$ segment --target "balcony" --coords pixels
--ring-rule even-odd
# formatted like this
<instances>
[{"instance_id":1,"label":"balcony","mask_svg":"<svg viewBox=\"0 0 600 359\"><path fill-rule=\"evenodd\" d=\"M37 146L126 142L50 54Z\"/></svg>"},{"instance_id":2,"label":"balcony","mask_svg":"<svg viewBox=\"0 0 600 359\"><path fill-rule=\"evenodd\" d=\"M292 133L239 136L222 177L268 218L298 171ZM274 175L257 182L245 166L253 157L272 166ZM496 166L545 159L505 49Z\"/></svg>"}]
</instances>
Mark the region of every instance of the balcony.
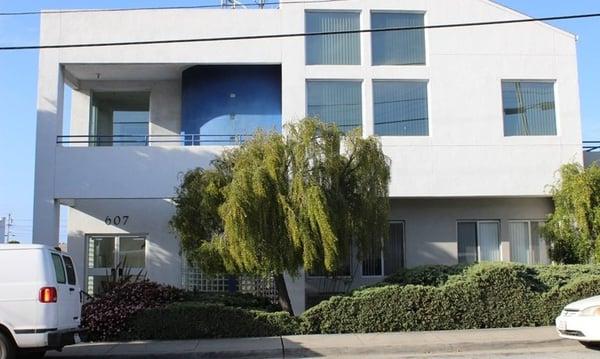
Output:
<instances>
[{"instance_id":1,"label":"balcony","mask_svg":"<svg viewBox=\"0 0 600 359\"><path fill-rule=\"evenodd\" d=\"M57 145L69 147L86 147L127 146L237 146L254 136L251 134L183 134L179 135L65 135L57 136Z\"/></svg>"}]
</instances>

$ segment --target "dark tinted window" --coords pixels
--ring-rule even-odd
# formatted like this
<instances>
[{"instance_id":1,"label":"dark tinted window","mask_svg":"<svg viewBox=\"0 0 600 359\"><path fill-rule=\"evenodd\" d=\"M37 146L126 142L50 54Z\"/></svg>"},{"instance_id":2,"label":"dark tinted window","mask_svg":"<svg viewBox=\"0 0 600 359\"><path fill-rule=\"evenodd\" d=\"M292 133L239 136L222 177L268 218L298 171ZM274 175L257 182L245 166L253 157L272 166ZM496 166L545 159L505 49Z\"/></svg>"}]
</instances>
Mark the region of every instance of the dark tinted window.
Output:
<instances>
[{"instance_id":1,"label":"dark tinted window","mask_svg":"<svg viewBox=\"0 0 600 359\"><path fill-rule=\"evenodd\" d=\"M54 254L50 255L52 256L52 260L55 271L57 283L61 284L65 284L66 282L65 272L61 258L58 254Z\"/></svg>"},{"instance_id":2,"label":"dark tinted window","mask_svg":"<svg viewBox=\"0 0 600 359\"><path fill-rule=\"evenodd\" d=\"M76 278L74 266L72 261L70 257L64 256L63 257L64 261L66 270L68 284L72 285L76 285Z\"/></svg>"},{"instance_id":3,"label":"dark tinted window","mask_svg":"<svg viewBox=\"0 0 600 359\"><path fill-rule=\"evenodd\" d=\"M458 262L462 264L463 263L473 263L477 261L477 222L458 222Z\"/></svg>"}]
</instances>

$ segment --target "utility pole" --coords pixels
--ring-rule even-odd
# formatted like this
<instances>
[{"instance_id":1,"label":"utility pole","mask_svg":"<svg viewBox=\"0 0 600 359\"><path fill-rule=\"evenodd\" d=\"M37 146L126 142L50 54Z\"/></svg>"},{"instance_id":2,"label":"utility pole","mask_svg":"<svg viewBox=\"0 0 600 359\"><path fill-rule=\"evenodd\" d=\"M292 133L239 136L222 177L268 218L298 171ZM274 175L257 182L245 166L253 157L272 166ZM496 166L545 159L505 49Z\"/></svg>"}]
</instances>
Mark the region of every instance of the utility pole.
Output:
<instances>
[{"instance_id":1,"label":"utility pole","mask_svg":"<svg viewBox=\"0 0 600 359\"><path fill-rule=\"evenodd\" d=\"M1 217L0 220L0 240L1 238L3 242L6 242L6 236L5 231L6 223L6 219L5 217Z\"/></svg>"},{"instance_id":2,"label":"utility pole","mask_svg":"<svg viewBox=\"0 0 600 359\"><path fill-rule=\"evenodd\" d=\"M3 217L0 221L0 234L2 234L2 238L4 239L4 243L9 243L14 235L11 229L14 225L13 224L13 218L11 214L9 213L7 218Z\"/></svg>"}]
</instances>

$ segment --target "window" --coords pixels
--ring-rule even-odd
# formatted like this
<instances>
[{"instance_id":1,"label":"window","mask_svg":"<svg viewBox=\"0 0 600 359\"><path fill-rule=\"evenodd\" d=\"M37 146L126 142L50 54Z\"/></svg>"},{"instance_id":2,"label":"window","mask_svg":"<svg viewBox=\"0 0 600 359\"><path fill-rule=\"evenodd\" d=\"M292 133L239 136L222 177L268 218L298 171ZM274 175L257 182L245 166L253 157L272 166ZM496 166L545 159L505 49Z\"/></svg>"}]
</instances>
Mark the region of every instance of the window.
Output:
<instances>
[{"instance_id":1,"label":"window","mask_svg":"<svg viewBox=\"0 0 600 359\"><path fill-rule=\"evenodd\" d=\"M540 221L510 221L509 226L510 256L511 262L527 264L549 264L548 249L546 242L540 233L544 222Z\"/></svg>"},{"instance_id":2,"label":"window","mask_svg":"<svg viewBox=\"0 0 600 359\"><path fill-rule=\"evenodd\" d=\"M70 257L64 256L63 257L63 258L65 265L68 283L70 285L76 285L76 276L74 266L72 261Z\"/></svg>"},{"instance_id":3,"label":"window","mask_svg":"<svg viewBox=\"0 0 600 359\"><path fill-rule=\"evenodd\" d=\"M383 243L383 248L379 246L372 248L371 252L362 260L362 276L378 276L394 274L404 267L404 222L393 222L389 224L389 239Z\"/></svg>"},{"instance_id":4,"label":"window","mask_svg":"<svg viewBox=\"0 0 600 359\"><path fill-rule=\"evenodd\" d=\"M149 93L139 92L96 92L92 94L92 103L90 125L90 132L92 143L98 146L116 146L139 145L146 145L147 139L149 132Z\"/></svg>"},{"instance_id":5,"label":"window","mask_svg":"<svg viewBox=\"0 0 600 359\"><path fill-rule=\"evenodd\" d=\"M373 81L374 101L374 131L376 135L385 136L429 136L428 121L428 104L427 83L423 81Z\"/></svg>"},{"instance_id":6,"label":"window","mask_svg":"<svg viewBox=\"0 0 600 359\"><path fill-rule=\"evenodd\" d=\"M425 33L423 28L417 30L372 32L372 65L421 65L425 64ZM424 14L420 13L386 12L373 12L371 15L371 25L372 29L409 27L420 27L424 26Z\"/></svg>"},{"instance_id":7,"label":"window","mask_svg":"<svg viewBox=\"0 0 600 359\"><path fill-rule=\"evenodd\" d=\"M504 136L553 136L557 135L554 90L554 83L550 82L533 82L511 81L503 81L502 85L504 120Z\"/></svg>"},{"instance_id":8,"label":"window","mask_svg":"<svg viewBox=\"0 0 600 359\"><path fill-rule=\"evenodd\" d=\"M498 261L501 259L500 254L499 221L462 221L457 224L458 246L458 259L459 263L473 263L479 261Z\"/></svg>"},{"instance_id":9,"label":"window","mask_svg":"<svg viewBox=\"0 0 600 359\"><path fill-rule=\"evenodd\" d=\"M66 282L65 269L64 271L63 263L60 256L57 254L52 253L51 255L53 264L55 271L56 279L57 283L61 284L65 284Z\"/></svg>"},{"instance_id":10,"label":"window","mask_svg":"<svg viewBox=\"0 0 600 359\"><path fill-rule=\"evenodd\" d=\"M350 34L340 34L324 35L306 36L306 65L360 65L360 33L352 33ZM360 30L360 14L356 12L307 11L305 17L307 33L332 32L339 31Z\"/></svg>"},{"instance_id":11,"label":"window","mask_svg":"<svg viewBox=\"0 0 600 359\"><path fill-rule=\"evenodd\" d=\"M362 96L361 81L348 81L340 80L336 81L326 80L311 80L307 82L307 115L320 118L323 122L335 123L342 131L346 132L362 125L362 105L361 100Z\"/></svg>"}]
</instances>

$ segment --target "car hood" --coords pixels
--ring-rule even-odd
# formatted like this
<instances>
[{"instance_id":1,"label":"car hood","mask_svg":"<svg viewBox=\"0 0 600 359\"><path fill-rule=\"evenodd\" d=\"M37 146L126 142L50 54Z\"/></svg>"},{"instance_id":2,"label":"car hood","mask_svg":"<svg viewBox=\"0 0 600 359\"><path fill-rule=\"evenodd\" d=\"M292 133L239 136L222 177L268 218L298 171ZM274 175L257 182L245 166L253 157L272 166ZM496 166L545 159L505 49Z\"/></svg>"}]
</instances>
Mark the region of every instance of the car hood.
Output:
<instances>
[{"instance_id":1,"label":"car hood","mask_svg":"<svg viewBox=\"0 0 600 359\"><path fill-rule=\"evenodd\" d=\"M587 298L582 300L571 303L566 306L565 309L580 310L581 310L594 306L600 306L600 296L595 296L593 297Z\"/></svg>"}]
</instances>

